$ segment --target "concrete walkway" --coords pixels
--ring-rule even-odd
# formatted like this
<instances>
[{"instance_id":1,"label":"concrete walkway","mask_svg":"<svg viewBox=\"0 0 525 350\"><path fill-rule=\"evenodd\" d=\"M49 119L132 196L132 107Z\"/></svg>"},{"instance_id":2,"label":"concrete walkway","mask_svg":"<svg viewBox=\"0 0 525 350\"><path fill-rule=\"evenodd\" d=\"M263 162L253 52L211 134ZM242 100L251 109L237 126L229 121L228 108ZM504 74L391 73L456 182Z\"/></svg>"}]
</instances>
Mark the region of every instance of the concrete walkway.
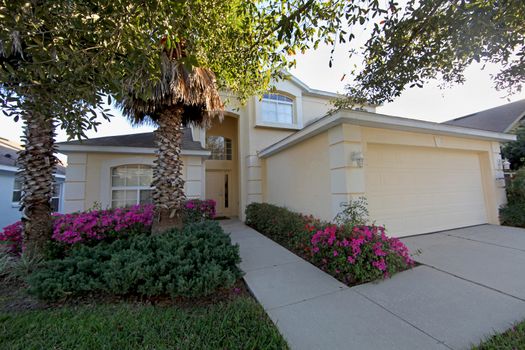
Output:
<instances>
[{"instance_id":1,"label":"concrete walkway","mask_svg":"<svg viewBox=\"0 0 525 350\"><path fill-rule=\"evenodd\" d=\"M293 349L447 349L467 349L490 334L507 329L514 322L525 319L525 302L519 297L462 277L459 270L456 274L431 266L419 266L409 271L402 272L387 280L350 288L315 267L239 221L230 220L222 222L225 231L231 233L232 241L239 244L242 259L241 268L246 272L245 281L252 292L265 309ZM417 238L408 239L409 245L422 247L423 252L419 257L424 263L426 251L434 245L434 235L425 235L423 239L432 241L426 245ZM523 241L515 234L519 243L513 242L508 245L525 248L525 231L523 231ZM519 288L510 284L506 290L511 291ZM488 234L488 238L478 238L487 241L495 238ZM448 239L448 233L438 234ZM502 249L518 249L496 246ZM448 254L445 259L454 259ZM434 253L435 261L440 260ZM499 273L505 275L505 269Z\"/></svg>"}]
</instances>

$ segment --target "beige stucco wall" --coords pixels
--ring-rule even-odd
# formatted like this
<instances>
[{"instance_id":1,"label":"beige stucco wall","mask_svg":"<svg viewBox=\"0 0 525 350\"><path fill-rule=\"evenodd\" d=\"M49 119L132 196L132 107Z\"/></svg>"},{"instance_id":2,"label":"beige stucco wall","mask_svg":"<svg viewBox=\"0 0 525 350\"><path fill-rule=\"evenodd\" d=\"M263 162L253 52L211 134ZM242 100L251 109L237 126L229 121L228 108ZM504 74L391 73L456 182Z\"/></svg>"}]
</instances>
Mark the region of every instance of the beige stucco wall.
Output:
<instances>
[{"instance_id":1,"label":"beige stucco wall","mask_svg":"<svg viewBox=\"0 0 525 350\"><path fill-rule=\"evenodd\" d=\"M300 144L287 149L267 159L264 164L265 178L265 201L271 203L287 207L295 211L311 214L324 219L332 219L331 202L330 176L328 140L328 136L326 132L305 141Z\"/></svg>"},{"instance_id":2,"label":"beige stucco wall","mask_svg":"<svg viewBox=\"0 0 525 350\"><path fill-rule=\"evenodd\" d=\"M104 153L98 152L80 153L75 152L67 154L68 158L68 166L66 170L66 176L64 200L64 212L68 213L78 211L86 210L93 207L97 204L104 208L109 208L111 204L111 168L121 165L132 164L143 164L152 165L155 158L154 154L112 153ZM183 171L183 178L185 181L185 193L188 198L203 198L204 191L203 187L204 169L201 157L195 156L182 156L184 164Z\"/></svg>"},{"instance_id":3,"label":"beige stucco wall","mask_svg":"<svg viewBox=\"0 0 525 350\"><path fill-rule=\"evenodd\" d=\"M417 148L423 153L427 150L455 150L478 155L487 219L489 223L498 224L498 209L505 200L505 194L499 150L499 143L475 139L375 128L346 124L341 124L323 133L268 157L263 160L264 175L263 180L264 198L267 202L286 206L307 214L312 214L329 221L340 211L340 203L348 201L349 199L367 195L367 145L400 145ZM361 167L355 160L355 155L362 155L365 163Z\"/></svg>"}]
</instances>

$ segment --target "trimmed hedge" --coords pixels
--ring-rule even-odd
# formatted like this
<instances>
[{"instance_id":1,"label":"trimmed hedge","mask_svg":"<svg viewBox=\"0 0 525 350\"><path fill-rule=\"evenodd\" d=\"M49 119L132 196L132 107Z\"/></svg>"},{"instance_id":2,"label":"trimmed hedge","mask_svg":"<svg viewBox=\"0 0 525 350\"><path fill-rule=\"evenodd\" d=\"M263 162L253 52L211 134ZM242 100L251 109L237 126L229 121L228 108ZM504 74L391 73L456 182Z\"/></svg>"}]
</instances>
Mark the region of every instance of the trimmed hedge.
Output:
<instances>
[{"instance_id":1,"label":"trimmed hedge","mask_svg":"<svg viewBox=\"0 0 525 350\"><path fill-rule=\"evenodd\" d=\"M263 203L253 203L247 206L245 223L299 255L346 284L353 285L391 276L395 273L406 269L414 265L408 249L398 238L387 237L384 227L372 225L356 225L353 220L340 223L339 225L323 222L310 216L305 216L274 205Z\"/></svg>"},{"instance_id":2,"label":"trimmed hedge","mask_svg":"<svg viewBox=\"0 0 525 350\"><path fill-rule=\"evenodd\" d=\"M525 168L522 168L517 171L515 176L507 188L507 195L508 203L500 208L500 220L503 225L505 225L525 228Z\"/></svg>"},{"instance_id":3,"label":"trimmed hedge","mask_svg":"<svg viewBox=\"0 0 525 350\"><path fill-rule=\"evenodd\" d=\"M55 300L70 296L77 296L96 293L115 295L137 294L149 297L167 295L173 297L182 296L193 297L209 295L219 288L232 286L243 274L236 265L240 262L238 245L232 245L229 236L225 234L217 222L205 221L185 226L182 232L175 230L159 235L136 235L124 240L117 240L113 242L104 242L92 247L81 245L72 249L64 259L46 261L41 268L30 275L28 279L30 293L44 300Z\"/></svg>"}]
</instances>

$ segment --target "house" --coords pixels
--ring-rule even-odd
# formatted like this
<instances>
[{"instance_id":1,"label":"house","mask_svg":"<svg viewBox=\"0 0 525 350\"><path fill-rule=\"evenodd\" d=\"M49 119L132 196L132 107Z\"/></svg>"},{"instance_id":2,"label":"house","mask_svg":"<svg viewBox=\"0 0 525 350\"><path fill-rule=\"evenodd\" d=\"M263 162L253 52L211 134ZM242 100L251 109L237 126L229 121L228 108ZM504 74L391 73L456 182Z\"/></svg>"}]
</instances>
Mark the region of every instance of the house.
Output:
<instances>
[{"instance_id":1,"label":"house","mask_svg":"<svg viewBox=\"0 0 525 350\"><path fill-rule=\"evenodd\" d=\"M518 125L525 125L525 99L521 100L499 106L447 121L443 124L460 126L477 129L505 133L512 132Z\"/></svg>"},{"instance_id":2,"label":"house","mask_svg":"<svg viewBox=\"0 0 525 350\"><path fill-rule=\"evenodd\" d=\"M16 164L17 154L22 148L19 144L0 137L0 225L0 229L19 220L21 215L19 202L22 194L20 181L17 180L16 175L18 171ZM52 207L55 212L60 212L62 209L62 189L65 178L65 167L59 166L55 175L55 182L53 190L53 196L51 202Z\"/></svg>"},{"instance_id":3,"label":"house","mask_svg":"<svg viewBox=\"0 0 525 350\"><path fill-rule=\"evenodd\" d=\"M184 131L183 151L185 190L188 198L209 198L217 200L217 215L244 217L245 207L252 202L269 202L330 221L340 210L340 204L352 198L363 196L367 198L372 218L379 224L385 224L392 236L402 236L486 223L498 224L498 208L506 200L500 154L500 143L514 140L515 136L499 131L483 130L389 116L376 113L373 105L357 110L340 110L331 114L331 101L338 95L310 88L294 77L276 84L276 89L261 99L253 97L243 106L237 105L233 96L227 96L231 101L223 123L216 121L210 129L190 128ZM121 206L150 201L151 195L150 185L154 156L153 133L60 143L59 150L68 156L64 209L68 212L88 209L98 203L103 207Z\"/></svg>"}]
</instances>

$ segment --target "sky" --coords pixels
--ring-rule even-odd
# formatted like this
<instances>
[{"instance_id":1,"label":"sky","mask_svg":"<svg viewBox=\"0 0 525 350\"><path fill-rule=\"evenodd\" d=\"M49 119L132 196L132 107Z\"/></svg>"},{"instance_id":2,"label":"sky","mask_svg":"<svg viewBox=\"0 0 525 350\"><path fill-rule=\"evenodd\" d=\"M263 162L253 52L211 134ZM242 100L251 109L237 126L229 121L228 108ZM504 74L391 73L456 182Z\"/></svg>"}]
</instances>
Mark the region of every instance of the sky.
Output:
<instances>
[{"instance_id":1,"label":"sky","mask_svg":"<svg viewBox=\"0 0 525 350\"><path fill-rule=\"evenodd\" d=\"M394 101L378 108L377 112L384 114L429 121L440 122L490 108L521 99L525 99L525 91L519 94L508 96L505 91L496 91L489 76L498 71L498 65L487 65L483 71L482 66L476 64L469 67L466 72L466 83L442 90L438 87L439 81L431 81L422 88L407 89ZM344 87L349 81L341 80L344 74L349 72L353 63L348 60L346 49L342 47L336 48L333 66L329 68L330 47L321 46L317 51L309 51L296 57L297 66L290 72L312 88L334 92L344 92ZM115 117L109 122L103 121L96 132L92 130L86 133L88 137L100 137L153 131L152 126L133 127L118 111L114 111ZM19 142L22 134L22 125L0 114L0 137ZM56 141L66 141L67 137L64 132L59 130Z\"/></svg>"}]
</instances>

